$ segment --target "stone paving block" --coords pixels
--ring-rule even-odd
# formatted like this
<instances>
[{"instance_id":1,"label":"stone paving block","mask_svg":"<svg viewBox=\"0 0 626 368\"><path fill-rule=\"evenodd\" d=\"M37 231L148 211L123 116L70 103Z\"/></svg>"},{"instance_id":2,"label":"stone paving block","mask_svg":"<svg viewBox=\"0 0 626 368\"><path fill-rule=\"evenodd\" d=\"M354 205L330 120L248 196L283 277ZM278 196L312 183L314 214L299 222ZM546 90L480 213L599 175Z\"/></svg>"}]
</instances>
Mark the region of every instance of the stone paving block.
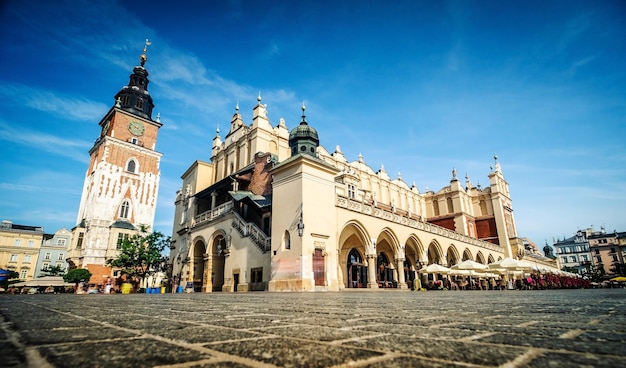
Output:
<instances>
[{"instance_id":1,"label":"stone paving block","mask_svg":"<svg viewBox=\"0 0 626 368\"><path fill-rule=\"evenodd\" d=\"M247 368L254 367L254 365L252 366L245 365L237 362L222 361L219 361L215 362L205 362L197 364L189 365L184 366L187 368Z\"/></svg>"},{"instance_id":2,"label":"stone paving block","mask_svg":"<svg viewBox=\"0 0 626 368\"><path fill-rule=\"evenodd\" d=\"M0 366L5 367L22 367L26 366L26 359L23 351L12 343L8 341L4 340L0 340Z\"/></svg>"},{"instance_id":3,"label":"stone paving block","mask_svg":"<svg viewBox=\"0 0 626 368\"><path fill-rule=\"evenodd\" d=\"M487 337L480 338L479 341L500 344L515 346L523 346L555 350L566 350L584 353L614 355L621 355L626 357L626 345L620 342L610 341L583 341L576 339L554 338L541 337L513 334L498 333Z\"/></svg>"},{"instance_id":4,"label":"stone paving block","mask_svg":"<svg viewBox=\"0 0 626 368\"><path fill-rule=\"evenodd\" d=\"M471 336L476 335L478 332L468 329L446 328L433 328L417 326L397 326L390 327L389 325L381 324L373 326L356 327L355 330L361 330L365 332L369 332L370 334L377 333L388 333L392 331L396 334L404 335L410 338L416 337L423 338L451 339L460 339Z\"/></svg>"},{"instance_id":5,"label":"stone paving block","mask_svg":"<svg viewBox=\"0 0 626 368\"><path fill-rule=\"evenodd\" d=\"M523 354L527 350L523 348L513 347L505 349L498 349L486 344L470 343L462 341L437 340L431 339L413 338L397 335L389 335L346 342L342 345L366 348L381 351L390 351L403 353L421 357L433 358L452 361L464 362L482 365L500 365L513 360L519 355Z\"/></svg>"},{"instance_id":6,"label":"stone paving block","mask_svg":"<svg viewBox=\"0 0 626 368\"><path fill-rule=\"evenodd\" d=\"M58 328L47 330L22 330L20 333L29 345L36 345L60 343L75 342L81 342L93 340L99 340L136 337L139 335L117 329L99 326L100 327L82 327Z\"/></svg>"},{"instance_id":7,"label":"stone paving block","mask_svg":"<svg viewBox=\"0 0 626 368\"><path fill-rule=\"evenodd\" d=\"M605 368L614 368L626 366L626 361L623 357L607 356L598 356L586 354L578 354L554 352L548 352L536 358L525 364L526 367L533 368L543 368L547 367L554 368L579 368L584 367Z\"/></svg>"},{"instance_id":8,"label":"stone paving block","mask_svg":"<svg viewBox=\"0 0 626 368\"><path fill-rule=\"evenodd\" d=\"M258 338L262 335L256 333L231 329L221 328L207 326L205 327L187 327L177 330L164 330L157 335L170 339L183 341L194 344L199 343L206 343L222 341L245 339L254 338Z\"/></svg>"},{"instance_id":9,"label":"stone paving block","mask_svg":"<svg viewBox=\"0 0 626 368\"><path fill-rule=\"evenodd\" d=\"M452 326L446 326L442 328L443 330L454 329L471 331L472 334L491 332L516 333L525 335L529 335L553 337L557 337L569 331L568 329L556 328L539 328L534 325L521 327L517 326L506 326L493 324L489 322L483 323L472 323L474 324L464 323L455 324Z\"/></svg>"},{"instance_id":10,"label":"stone paving block","mask_svg":"<svg viewBox=\"0 0 626 368\"><path fill-rule=\"evenodd\" d=\"M239 356L283 367L328 367L340 364L347 364L383 354L365 349L354 349L341 346L334 346L325 344L286 338L265 338L253 341L249 340L205 345L207 347L225 353Z\"/></svg>"},{"instance_id":11,"label":"stone paving block","mask_svg":"<svg viewBox=\"0 0 626 368\"><path fill-rule=\"evenodd\" d=\"M168 365L200 360L210 358L209 354L176 346L157 340L139 338L141 339L128 339L112 341L104 341L51 345L45 345L37 348L40 354L56 367L77 367L108 368L112 367L121 368L134 368L151 367L161 365Z\"/></svg>"},{"instance_id":12,"label":"stone paving block","mask_svg":"<svg viewBox=\"0 0 626 368\"><path fill-rule=\"evenodd\" d=\"M450 362L443 362L412 357L397 357L397 358L386 360L368 364L366 368L404 368L409 367L432 368L458 368L462 367L465 368L468 366L465 364L457 364Z\"/></svg>"},{"instance_id":13,"label":"stone paving block","mask_svg":"<svg viewBox=\"0 0 626 368\"><path fill-rule=\"evenodd\" d=\"M319 341L323 341L327 342L331 341L348 339L350 338L363 336L363 331L353 330L343 330L334 328L330 328L322 326L301 326L296 327L292 326L286 327L278 327L263 329L262 332L297 338Z\"/></svg>"}]
</instances>

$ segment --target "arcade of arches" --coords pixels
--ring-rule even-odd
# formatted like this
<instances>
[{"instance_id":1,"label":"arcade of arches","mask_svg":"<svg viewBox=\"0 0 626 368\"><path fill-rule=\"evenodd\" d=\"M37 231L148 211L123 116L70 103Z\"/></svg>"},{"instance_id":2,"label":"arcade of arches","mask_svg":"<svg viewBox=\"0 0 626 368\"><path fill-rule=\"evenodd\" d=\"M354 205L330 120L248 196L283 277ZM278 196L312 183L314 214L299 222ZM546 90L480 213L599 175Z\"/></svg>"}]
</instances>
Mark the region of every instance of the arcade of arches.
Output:
<instances>
[{"instance_id":1,"label":"arcade of arches","mask_svg":"<svg viewBox=\"0 0 626 368\"><path fill-rule=\"evenodd\" d=\"M419 274L417 270L434 263L449 267L466 260L471 260L484 264L492 263L503 258L503 254L485 249L469 249L469 245L462 243L451 243L446 246L442 246L439 240L413 234L403 241L399 240L392 230L385 228L374 237L370 236L360 224L355 222L345 226L340 236L339 251L339 272L340 284L347 288L418 288L436 276L429 274Z\"/></svg>"}]
</instances>

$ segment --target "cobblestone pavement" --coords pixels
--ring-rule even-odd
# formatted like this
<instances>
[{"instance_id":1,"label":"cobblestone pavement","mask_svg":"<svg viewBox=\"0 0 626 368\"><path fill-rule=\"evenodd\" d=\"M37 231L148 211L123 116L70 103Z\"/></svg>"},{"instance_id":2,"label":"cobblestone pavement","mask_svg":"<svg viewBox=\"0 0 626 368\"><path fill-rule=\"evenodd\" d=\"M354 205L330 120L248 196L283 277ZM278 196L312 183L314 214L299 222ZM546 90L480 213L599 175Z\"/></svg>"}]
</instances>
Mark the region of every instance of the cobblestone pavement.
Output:
<instances>
[{"instance_id":1,"label":"cobblestone pavement","mask_svg":"<svg viewBox=\"0 0 626 368\"><path fill-rule=\"evenodd\" d=\"M420 292L398 291L319 293L251 293L91 295L0 295L0 366L13 367L332 367L626 367L626 289L600 289L596 290L511 291L466 291Z\"/></svg>"}]
</instances>

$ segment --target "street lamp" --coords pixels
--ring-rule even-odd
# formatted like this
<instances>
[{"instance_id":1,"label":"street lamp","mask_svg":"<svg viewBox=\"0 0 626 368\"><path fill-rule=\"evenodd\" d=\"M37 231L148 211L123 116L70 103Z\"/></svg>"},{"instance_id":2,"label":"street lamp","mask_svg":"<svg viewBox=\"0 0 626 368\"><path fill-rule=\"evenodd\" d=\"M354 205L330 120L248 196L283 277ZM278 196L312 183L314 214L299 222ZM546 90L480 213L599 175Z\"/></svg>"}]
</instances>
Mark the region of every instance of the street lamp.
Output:
<instances>
[{"instance_id":1,"label":"street lamp","mask_svg":"<svg viewBox=\"0 0 626 368\"><path fill-rule=\"evenodd\" d=\"M299 237L302 237L305 226L303 222L303 216L302 211L301 211L299 220L297 226L297 232Z\"/></svg>"}]
</instances>

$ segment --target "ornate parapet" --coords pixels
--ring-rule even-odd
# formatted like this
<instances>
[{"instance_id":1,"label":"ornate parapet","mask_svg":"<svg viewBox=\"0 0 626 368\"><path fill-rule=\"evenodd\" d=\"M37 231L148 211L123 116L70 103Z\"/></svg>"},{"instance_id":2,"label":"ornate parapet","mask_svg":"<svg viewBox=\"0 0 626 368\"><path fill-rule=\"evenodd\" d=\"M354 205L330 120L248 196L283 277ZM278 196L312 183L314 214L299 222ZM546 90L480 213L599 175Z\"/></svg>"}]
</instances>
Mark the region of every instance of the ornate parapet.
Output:
<instances>
[{"instance_id":1,"label":"ornate parapet","mask_svg":"<svg viewBox=\"0 0 626 368\"><path fill-rule=\"evenodd\" d=\"M336 207L344 208L351 211L378 218L380 219L434 234L490 250L502 252L503 248L498 245L474 238L468 236L431 223L405 216L361 202L352 200L342 195L337 195L336 202Z\"/></svg>"}]
</instances>

